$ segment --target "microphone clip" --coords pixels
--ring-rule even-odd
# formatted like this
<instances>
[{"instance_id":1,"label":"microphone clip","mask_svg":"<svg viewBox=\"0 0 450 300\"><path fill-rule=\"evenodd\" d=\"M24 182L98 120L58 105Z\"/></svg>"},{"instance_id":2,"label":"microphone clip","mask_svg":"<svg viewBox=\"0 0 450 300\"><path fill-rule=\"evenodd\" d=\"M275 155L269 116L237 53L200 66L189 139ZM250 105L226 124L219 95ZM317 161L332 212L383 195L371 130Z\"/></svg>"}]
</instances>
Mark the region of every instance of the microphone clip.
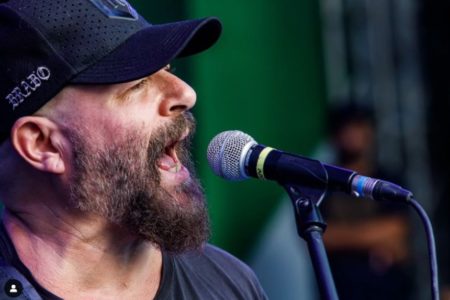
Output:
<instances>
[{"instance_id":1,"label":"microphone clip","mask_svg":"<svg viewBox=\"0 0 450 300\"><path fill-rule=\"evenodd\" d=\"M322 234L325 230L327 225L321 215L319 207L326 193L326 187L320 188L311 188L295 185L297 184L281 184L287 192L290 198L294 208L296 222L298 235L304 239L305 239L305 232L312 230L320 231Z\"/></svg>"},{"instance_id":2,"label":"microphone clip","mask_svg":"<svg viewBox=\"0 0 450 300\"><path fill-rule=\"evenodd\" d=\"M320 293L322 299L337 300L338 296L330 268L322 237L327 225L322 217L318 207L323 199L326 192L326 188L320 188L314 189L306 188L292 184L286 183L282 185L288 193L292 201L294 207L297 229L299 236L307 242L308 247L313 266L315 271Z\"/></svg>"}]
</instances>

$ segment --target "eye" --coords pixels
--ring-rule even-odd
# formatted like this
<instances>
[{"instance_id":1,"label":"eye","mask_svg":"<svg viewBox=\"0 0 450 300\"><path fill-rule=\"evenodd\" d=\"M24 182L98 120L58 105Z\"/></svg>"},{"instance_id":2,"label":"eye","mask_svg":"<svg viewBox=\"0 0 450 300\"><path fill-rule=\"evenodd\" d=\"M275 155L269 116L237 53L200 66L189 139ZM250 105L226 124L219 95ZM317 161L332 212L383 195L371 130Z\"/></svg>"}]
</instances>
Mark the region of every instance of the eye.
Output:
<instances>
[{"instance_id":1,"label":"eye","mask_svg":"<svg viewBox=\"0 0 450 300\"><path fill-rule=\"evenodd\" d=\"M136 84L130 88L130 91L137 91L142 89L146 87L148 82L148 78L146 78L140 81Z\"/></svg>"}]
</instances>

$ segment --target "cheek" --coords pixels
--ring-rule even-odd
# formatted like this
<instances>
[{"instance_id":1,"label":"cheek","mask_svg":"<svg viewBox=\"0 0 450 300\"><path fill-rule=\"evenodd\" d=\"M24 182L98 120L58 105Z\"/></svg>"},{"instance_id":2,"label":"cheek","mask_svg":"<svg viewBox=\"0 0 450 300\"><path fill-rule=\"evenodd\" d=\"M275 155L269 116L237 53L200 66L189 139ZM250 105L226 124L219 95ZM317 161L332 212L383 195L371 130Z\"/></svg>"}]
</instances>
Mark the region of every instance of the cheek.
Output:
<instances>
[{"instance_id":1,"label":"cheek","mask_svg":"<svg viewBox=\"0 0 450 300\"><path fill-rule=\"evenodd\" d=\"M101 145L111 141L115 140L120 136L124 135L124 130L123 121L120 117L114 116L103 110L92 110L87 113L73 117L71 123L78 128L83 138L93 144Z\"/></svg>"},{"instance_id":2,"label":"cheek","mask_svg":"<svg viewBox=\"0 0 450 300\"><path fill-rule=\"evenodd\" d=\"M126 107L120 108L118 112L120 118L125 122L129 122L134 124L143 123L141 124L149 123L153 123L158 121L158 119L162 117L158 113L158 108L156 104L150 103L143 103L139 102L138 105L130 105Z\"/></svg>"},{"instance_id":3,"label":"cheek","mask_svg":"<svg viewBox=\"0 0 450 300\"><path fill-rule=\"evenodd\" d=\"M105 122L111 122L111 127L115 127L113 134L116 132L135 132L139 135L143 137L150 138L154 132L156 132L164 123L160 116L156 112L156 111L143 108L141 109L136 109L132 108L134 109L129 109L121 113L120 116L116 116L111 119L105 120Z\"/></svg>"},{"instance_id":4,"label":"cheek","mask_svg":"<svg viewBox=\"0 0 450 300\"><path fill-rule=\"evenodd\" d=\"M126 140L130 133L138 134L148 141L153 132L161 125L162 121L153 103L142 103L138 101L130 101L127 105L119 106L88 107L90 109L79 109L76 114L71 114L70 123L75 124L84 132L86 138L99 145L105 145L110 144L115 141Z\"/></svg>"}]
</instances>

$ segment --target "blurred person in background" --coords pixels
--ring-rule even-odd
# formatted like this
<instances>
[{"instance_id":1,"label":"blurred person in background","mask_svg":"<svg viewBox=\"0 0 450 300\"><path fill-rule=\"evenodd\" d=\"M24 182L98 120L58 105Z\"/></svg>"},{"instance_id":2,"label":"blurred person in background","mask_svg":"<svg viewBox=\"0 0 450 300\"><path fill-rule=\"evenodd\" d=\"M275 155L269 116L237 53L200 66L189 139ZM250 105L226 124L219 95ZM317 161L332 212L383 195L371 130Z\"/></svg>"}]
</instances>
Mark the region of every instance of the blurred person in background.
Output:
<instances>
[{"instance_id":1,"label":"blurred person in background","mask_svg":"<svg viewBox=\"0 0 450 300\"><path fill-rule=\"evenodd\" d=\"M370 200L359 199L340 193L331 193L323 202L322 212L328 225L324 236L324 240L328 254L333 275L338 293L341 299L411 299L412 279L409 248L408 242L409 228L408 217L403 206L399 207L391 203L381 203ZM363 175L388 180L400 184L399 180L393 176L384 172L377 164L375 158L375 126L371 111L367 108L352 103L333 109L330 115L330 128L331 142L335 149L336 159L334 163L346 168L354 170Z\"/></svg>"}]
</instances>

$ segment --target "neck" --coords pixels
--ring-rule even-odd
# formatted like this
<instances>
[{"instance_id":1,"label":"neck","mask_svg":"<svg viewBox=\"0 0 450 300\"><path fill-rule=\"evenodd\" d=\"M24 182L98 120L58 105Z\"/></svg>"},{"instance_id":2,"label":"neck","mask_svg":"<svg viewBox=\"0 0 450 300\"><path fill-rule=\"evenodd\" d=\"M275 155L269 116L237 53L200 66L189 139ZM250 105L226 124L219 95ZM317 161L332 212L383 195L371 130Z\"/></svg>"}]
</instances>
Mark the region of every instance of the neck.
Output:
<instances>
[{"instance_id":1,"label":"neck","mask_svg":"<svg viewBox=\"0 0 450 300\"><path fill-rule=\"evenodd\" d=\"M28 268L40 285L62 298L85 298L106 299L119 298L123 299L142 298L149 298L155 295L159 286L162 267L162 256L160 250L151 243L143 240L116 225L112 224L97 216L74 216L54 209L42 208L38 211L28 212L12 212L6 209L4 217L4 224L22 263Z\"/></svg>"}]
</instances>

